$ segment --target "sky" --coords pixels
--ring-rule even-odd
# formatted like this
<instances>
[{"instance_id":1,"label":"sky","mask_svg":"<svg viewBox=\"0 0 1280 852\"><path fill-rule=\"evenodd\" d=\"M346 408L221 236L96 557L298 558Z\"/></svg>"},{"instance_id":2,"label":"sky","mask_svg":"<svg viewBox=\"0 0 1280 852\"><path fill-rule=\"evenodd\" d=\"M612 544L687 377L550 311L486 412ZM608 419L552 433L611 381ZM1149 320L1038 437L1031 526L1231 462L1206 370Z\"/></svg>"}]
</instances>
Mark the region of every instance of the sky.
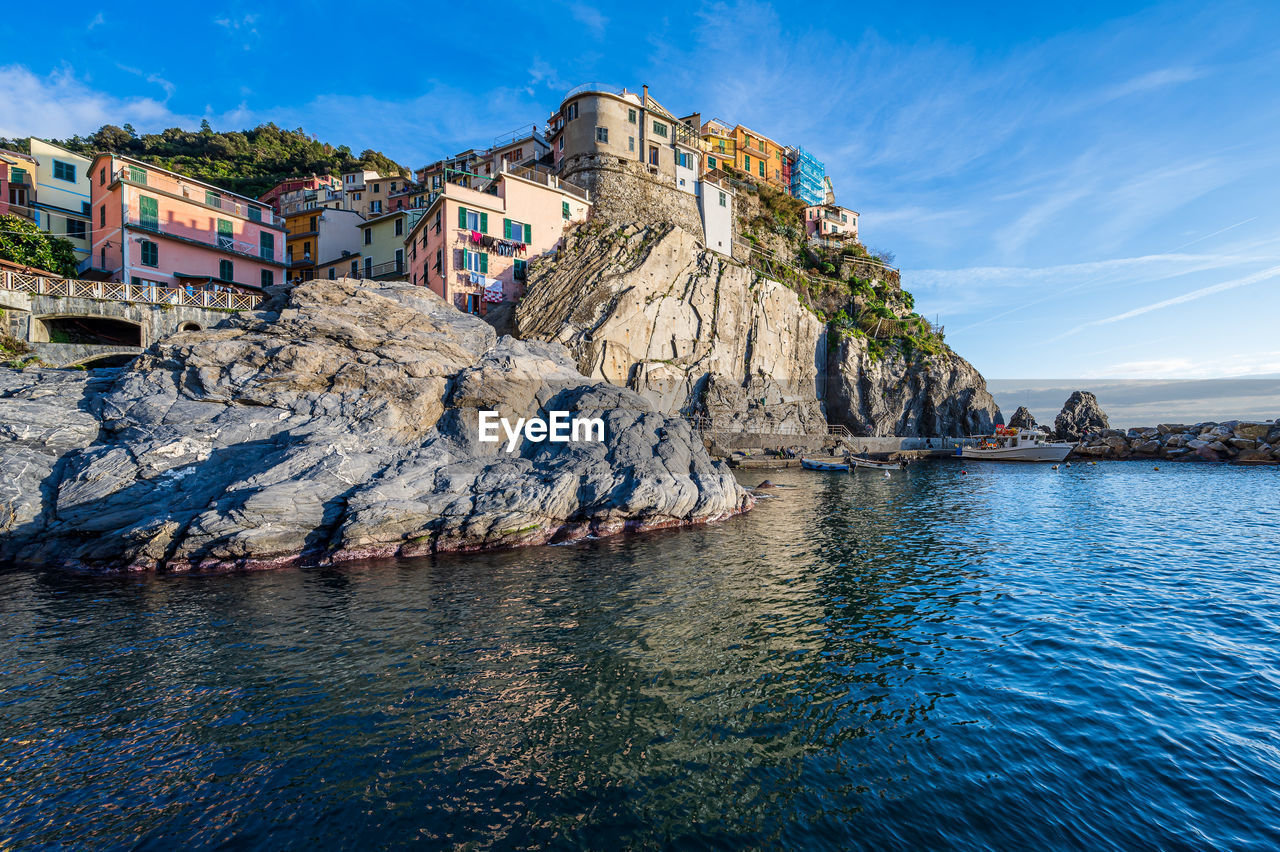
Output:
<instances>
[{"instance_id":1,"label":"sky","mask_svg":"<svg viewBox=\"0 0 1280 852\"><path fill-rule=\"evenodd\" d=\"M1280 39L1280 3L1017 4L831 4L808 11L800 4L731 3L660 5L546 1L461 24L448 6L382 3L372 27L347 4L312 2L305 11L245 2L195 7L65 2L39 22L41 37L10 38L0 59L0 136L62 137L128 122L144 133L207 120L220 131L271 121L358 151L374 147L411 168L545 120L570 88L589 81L649 90L669 110L742 123L785 143L802 145L825 163L841 204L860 212L861 238L871 248L893 252L918 311L944 325L947 341L990 379L1195 379L1280 373Z\"/></svg>"}]
</instances>

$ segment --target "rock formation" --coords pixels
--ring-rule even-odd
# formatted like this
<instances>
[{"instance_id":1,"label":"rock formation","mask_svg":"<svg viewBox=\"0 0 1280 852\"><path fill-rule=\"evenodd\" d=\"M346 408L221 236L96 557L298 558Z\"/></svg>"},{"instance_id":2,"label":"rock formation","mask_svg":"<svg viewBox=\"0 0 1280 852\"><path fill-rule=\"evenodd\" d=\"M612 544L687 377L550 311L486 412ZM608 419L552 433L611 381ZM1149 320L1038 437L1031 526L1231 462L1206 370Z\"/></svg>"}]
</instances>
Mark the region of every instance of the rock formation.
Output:
<instances>
[{"instance_id":1,"label":"rock formation","mask_svg":"<svg viewBox=\"0 0 1280 852\"><path fill-rule=\"evenodd\" d=\"M628 225L593 223L570 233L558 258L532 264L526 295L516 310L515 333L517 337L562 343L569 349L583 374L635 390L664 412L706 416L715 430L751 432L822 431L828 422L844 424L859 435L941 435L989 431L999 411L976 370L949 349L928 358L911 356L893 348L882 356L854 338L828 351L826 325L791 288L762 276L745 265L703 248L692 233L674 224Z\"/></svg>"},{"instance_id":2,"label":"rock formation","mask_svg":"<svg viewBox=\"0 0 1280 852\"><path fill-rule=\"evenodd\" d=\"M845 425L857 436L904 436L911 437L986 434L993 430L999 410L986 388L984 379L968 362L948 349L923 361L892 350L878 357L869 352L869 344L865 338L850 337L842 340L831 352L827 378L827 416L831 422Z\"/></svg>"},{"instance_id":3,"label":"rock formation","mask_svg":"<svg viewBox=\"0 0 1280 852\"><path fill-rule=\"evenodd\" d=\"M1037 424L1031 412L1024 406L1019 406L1007 423L1008 427L1031 430L1036 429Z\"/></svg>"},{"instance_id":4,"label":"rock formation","mask_svg":"<svg viewBox=\"0 0 1280 852\"><path fill-rule=\"evenodd\" d=\"M1085 435L1110 428L1106 414L1102 411L1094 394L1086 391L1075 391L1069 397L1055 421L1055 435L1059 441L1078 441Z\"/></svg>"},{"instance_id":5,"label":"rock formation","mask_svg":"<svg viewBox=\"0 0 1280 852\"><path fill-rule=\"evenodd\" d=\"M133 569L251 566L513 546L602 533L705 522L750 508L752 500L723 465L713 463L686 422L661 416L637 393L583 378L560 346L497 337L488 324L458 312L422 288L325 280L281 289L257 312L232 317L215 329L177 334L154 345L118 376L0 371L0 501L0 559L26 563ZM521 442L515 452L478 439L478 411L489 408L512 420L561 410L606 421L605 442Z\"/></svg>"},{"instance_id":6,"label":"rock formation","mask_svg":"<svg viewBox=\"0 0 1280 852\"><path fill-rule=\"evenodd\" d=\"M635 390L664 412L707 415L718 429L762 432L815 429L824 425L818 385L825 326L815 315L801 307L795 292L701 246L688 230L669 224L584 227L570 234L560 255L553 263L534 263L526 295L516 311L516 336L565 344L585 375Z\"/></svg>"},{"instance_id":7,"label":"rock formation","mask_svg":"<svg viewBox=\"0 0 1280 852\"><path fill-rule=\"evenodd\" d=\"M1087 442L1073 451L1078 455L1096 458L1150 458L1191 461L1229 461L1245 464L1280 464L1280 421L1226 421L1222 422L1205 422L1192 425L1170 424L1121 430L1105 429L1093 434Z\"/></svg>"}]
</instances>

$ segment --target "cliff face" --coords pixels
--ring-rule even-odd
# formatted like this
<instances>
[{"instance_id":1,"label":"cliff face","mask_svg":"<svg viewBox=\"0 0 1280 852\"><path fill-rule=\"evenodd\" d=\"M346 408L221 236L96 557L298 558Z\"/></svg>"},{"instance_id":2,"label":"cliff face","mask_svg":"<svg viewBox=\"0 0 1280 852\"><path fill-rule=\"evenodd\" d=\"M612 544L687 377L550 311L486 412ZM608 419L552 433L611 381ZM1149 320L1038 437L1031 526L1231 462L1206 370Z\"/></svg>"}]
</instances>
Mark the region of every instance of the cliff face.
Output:
<instances>
[{"instance_id":1,"label":"cliff face","mask_svg":"<svg viewBox=\"0 0 1280 852\"><path fill-rule=\"evenodd\" d=\"M944 346L940 354L905 356L899 348L879 346L872 353L865 338L851 337L828 352L826 323L804 306L794 290L703 247L692 233L667 223L648 225L590 225L571 232L558 258L533 263L525 297L516 309L515 336L564 343L585 375L635 390L664 412L707 415L716 429L769 432L823 430L826 422L843 423L859 435L946 435L990 430L999 412L978 371Z\"/></svg>"},{"instance_id":2,"label":"cliff face","mask_svg":"<svg viewBox=\"0 0 1280 852\"><path fill-rule=\"evenodd\" d=\"M947 347L937 354L907 357L900 349L890 348L882 354L872 352L867 338L848 337L832 348L828 364L827 417L833 423L842 423L858 436L936 436L990 433L1000 412L978 371Z\"/></svg>"},{"instance_id":3,"label":"cliff face","mask_svg":"<svg viewBox=\"0 0 1280 852\"><path fill-rule=\"evenodd\" d=\"M583 227L569 235L558 259L533 264L527 291L516 312L516 336L565 344L585 375L635 390L664 412L709 415L716 427L769 432L788 425L802 430L822 427L823 415L819 399L825 326L814 314L802 308L794 291L702 247L688 231L670 224Z\"/></svg>"}]
</instances>

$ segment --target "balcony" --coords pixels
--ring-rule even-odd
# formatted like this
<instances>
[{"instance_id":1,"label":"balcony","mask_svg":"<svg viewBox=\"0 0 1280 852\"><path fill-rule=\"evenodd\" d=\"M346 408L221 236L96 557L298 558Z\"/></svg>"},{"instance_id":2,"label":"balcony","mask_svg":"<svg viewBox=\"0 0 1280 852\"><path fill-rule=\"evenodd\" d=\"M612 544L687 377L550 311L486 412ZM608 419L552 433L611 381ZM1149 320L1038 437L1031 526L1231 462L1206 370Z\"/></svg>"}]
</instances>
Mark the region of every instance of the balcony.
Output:
<instances>
[{"instance_id":1,"label":"balcony","mask_svg":"<svg viewBox=\"0 0 1280 852\"><path fill-rule=\"evenodd\" d=\"M125 218L125 225L135 229L153 233L158 235L256 260L263 260L275 263L274 250L264 252L259 244L236 239L232 236L213 233L207 230L173 221L165 222L145 221L131 211Z\"/></svg>"},{"instance_id":2,"label":"balcony","mask_svg":"<svg viewBox=\"0 0 1280 852\"><path fill-rule=\"evenodd\" d=\"M405 262L393 260L373 265L366 271L366 276L371 278L378 279L391 276L404 276L406 269Z\"/></svg>"},{"instance_id":3,"label":"balcony","mask_svg":"<svg viewBox=\"0 0 1280 852\"><path fill-rule=\"evenodd\" d=\"M283 229L284 222L266 204L251 204L229 194L212 190L202 185L175 179L164 173L141 167L126 167L115 170L112 174L112 181L120 181L141 188L164 193L211 210L227 213L269 226ZM133 180L133 172L143 172L142 180ZM214 194L211 204L209 192Z\"/></svg>"},{"instance_id":4,"label":"balcony","mask_svg":"<svg viewBox=\"0 0 1280 852\"><path fill-rule=\"evenodd\" d=\"M313 266L312 257L311 252L303 252L301 259L295 259L291 253L288 257L287 262L290 268L296 268Z\"/></svg>"}]
</instances>

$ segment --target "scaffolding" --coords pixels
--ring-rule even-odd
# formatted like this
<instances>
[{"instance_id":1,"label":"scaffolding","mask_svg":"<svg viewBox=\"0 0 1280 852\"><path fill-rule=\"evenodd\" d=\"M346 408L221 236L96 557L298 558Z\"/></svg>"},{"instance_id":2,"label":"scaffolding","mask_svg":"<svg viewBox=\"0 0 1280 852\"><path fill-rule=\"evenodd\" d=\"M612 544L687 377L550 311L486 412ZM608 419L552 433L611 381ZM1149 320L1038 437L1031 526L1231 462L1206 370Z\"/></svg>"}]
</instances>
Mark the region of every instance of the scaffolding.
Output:
<instances>
[{"instance_id":1,"label":"scaffolding","mask_svg":"<svg viewBox=\"0 0 1280 852\"><path fill-rule=\"evenodd\" d=\"M825 170L824 165L802 148L797 146L788 150L790 165L790 187L792 195L810 205L818 205L824 202L824 184Z\"/></svg>"}]
</instances>

